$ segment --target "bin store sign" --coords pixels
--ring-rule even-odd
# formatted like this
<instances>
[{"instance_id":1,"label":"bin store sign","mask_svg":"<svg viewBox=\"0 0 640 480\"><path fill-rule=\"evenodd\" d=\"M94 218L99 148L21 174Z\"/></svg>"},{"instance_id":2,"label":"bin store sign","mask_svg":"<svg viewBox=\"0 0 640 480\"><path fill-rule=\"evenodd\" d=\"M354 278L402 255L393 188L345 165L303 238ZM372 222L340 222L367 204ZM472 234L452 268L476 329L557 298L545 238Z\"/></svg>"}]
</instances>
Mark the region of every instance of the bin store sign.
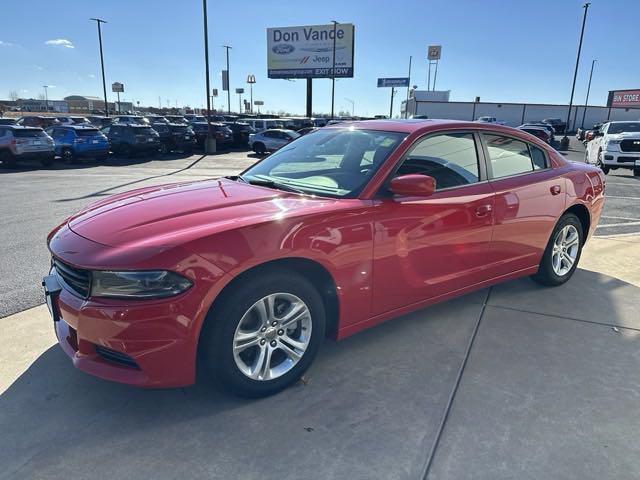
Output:
<instances>
[{"instance_id":1,"label":"bin store sign","mask_svg":"<svg viewBox=\"0 0 640 480\"><path fill-rule=\"evenodd\" d=\"M640 107L640 89L635 89L633 90L626 90L610 91L609 94L607 105L611 107L616 107L620 108L629 107Z\"/></svg>"},{"instance_id":2,"label":"bin store sign","mask_svg":"<svg viewBox=\"0 0 640 480\"><path fill-rule=\"evenodd\" d=\"M331 78L333 65L334 31L334 24L318 25L293 27L267 28L267 54L268 78ZM353 78L354 25L339 23L335 28L335 78Z\"/></svg>"}]
</instances>

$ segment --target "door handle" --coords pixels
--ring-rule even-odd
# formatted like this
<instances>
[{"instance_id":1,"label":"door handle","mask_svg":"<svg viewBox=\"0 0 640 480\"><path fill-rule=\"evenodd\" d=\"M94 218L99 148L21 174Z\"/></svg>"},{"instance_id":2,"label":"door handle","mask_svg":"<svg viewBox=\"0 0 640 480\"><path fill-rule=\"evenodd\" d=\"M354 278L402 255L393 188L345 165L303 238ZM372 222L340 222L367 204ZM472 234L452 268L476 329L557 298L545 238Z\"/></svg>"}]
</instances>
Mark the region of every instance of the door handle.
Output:
<instances>
[{"instance_id":1,"label":"door handle","mask_svg":"<svg viewBox=\"0 0 640 480\"><path fill-rule=\"evenodd\" d=\"M560 185L554 185L550 187L550 191L552 195L557 195L561 193L561 189Z\"/></svg>"},{"instance_id":2,"label":"door handle","mask_svg":"<svg viewBox=\"0 0 640 480\"><path fill-rule=\"evenodd\" d=\"M476 217L482 218L483 217L487 217L485 216L489 215L492 210L492 209L491 205L487 204L488 205L483 205L476 207L475 212Z\"/></svg>"}]
</instances>

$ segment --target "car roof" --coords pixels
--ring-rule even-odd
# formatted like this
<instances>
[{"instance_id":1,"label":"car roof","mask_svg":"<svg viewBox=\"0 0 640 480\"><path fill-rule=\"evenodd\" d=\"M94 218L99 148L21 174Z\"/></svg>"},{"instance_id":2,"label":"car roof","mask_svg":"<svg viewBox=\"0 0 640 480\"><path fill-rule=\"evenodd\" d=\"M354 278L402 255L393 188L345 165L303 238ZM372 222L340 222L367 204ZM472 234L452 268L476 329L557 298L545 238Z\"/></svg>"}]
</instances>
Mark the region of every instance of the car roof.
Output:
<instances>
[{"instance_id":1,"label":"car roof","mask_svg":"<svg viewBox=\"0 0 640 480\"><path fill-rule=\"evenodd\" d=\"M89 129L94 130L98 128L92 125L59 125L52 128L64 128L78 130L84 130Z\"/></svg>"},{"instance_id":2,"label":"car roof","mask_svg":"<svg viewBox=\"0 0 640 480\"><path fill-rule=\"evenodd\" d=\"M2 128L7 128L15 130L43 130L42 128L38 127L27 126L17 125L2 125Z\"/></svg>"}]
</instances>

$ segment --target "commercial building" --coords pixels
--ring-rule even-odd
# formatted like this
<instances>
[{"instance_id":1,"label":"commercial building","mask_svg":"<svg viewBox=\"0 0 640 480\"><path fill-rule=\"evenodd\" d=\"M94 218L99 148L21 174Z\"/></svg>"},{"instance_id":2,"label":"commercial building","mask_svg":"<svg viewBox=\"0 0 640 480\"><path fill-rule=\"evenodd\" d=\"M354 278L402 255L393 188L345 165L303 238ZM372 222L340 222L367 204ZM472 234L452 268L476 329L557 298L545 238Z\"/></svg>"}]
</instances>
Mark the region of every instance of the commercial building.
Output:
<instances>
[{"instance_id":1,"label":"commercial building","mask_svg":"<svg viewBox=\"0 0 640 480\"><path fill-rule=\"evenodd\" d=\"M69 104L69 112L79 114L89 114L93 113L104 112L105 110L104 100L98 97L90 96L73 95L63 98ZM110 112L115 112L115 104L112 102L108 102L108 107Z\"/></svg>"},{"instance_id":2,"label":"commercial building","mask_svg":"<svg viewBox=\"0 0 640 480\"><path fill-rule=\"evenodd\" d=\"M505 102L458 102L424 100L431 92L415 90L410 93L409 102L402 101L402 117L405 113L405 108L409 109L407 117L425 116L429 118L464 120L470 121L475 120L482 116L494 117L510 126L517 126L526 122L537 121L547 118L559 118L566 121L569 106L560 104L517 103ZM626 107L617 107L613 104L609 106L581 105L573 105L571 111L570 132L581 126L584 113L584 126L589 127L596 123L619 120L640 120L640 108Z\"/></svg>"},{"instance_id":3,"label":"commercial building","mask_svg":"<svg viewBox=\"0 0 640 480\"><path fill-rule=\"evenodd\" d=\"M17 108L18 106L22 112L42 112L69 113L69 107L66 101L57 100L31 99L18 99L16 102Z\"/></svg>"}]
</instances>

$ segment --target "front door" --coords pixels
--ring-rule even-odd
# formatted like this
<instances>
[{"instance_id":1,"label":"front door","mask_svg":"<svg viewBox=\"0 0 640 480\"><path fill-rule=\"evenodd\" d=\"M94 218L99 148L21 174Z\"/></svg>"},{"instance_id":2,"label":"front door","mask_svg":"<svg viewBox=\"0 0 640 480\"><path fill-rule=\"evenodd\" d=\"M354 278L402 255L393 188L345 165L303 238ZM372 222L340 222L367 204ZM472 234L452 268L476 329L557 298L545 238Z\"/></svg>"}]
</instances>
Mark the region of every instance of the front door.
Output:
<instances>
[{"instance_id":1,"label":"front door","mask_svg":"<svg viewBox=\"0 0 640 480\"><path fill-rule=\"evenodd\" d=\"M374 211L375 236L374 243L374 259L373 316L445 294L482 281L488 278L485 265L491 242L494 204L494 192L486 180L479 139L476 134L469 132L433 133L416 141L400 164L394 176L409 174L426 174L436 179L436 192L430 197L401 197L388 195L377 201Z\"/></svg>"}]
</instances>

